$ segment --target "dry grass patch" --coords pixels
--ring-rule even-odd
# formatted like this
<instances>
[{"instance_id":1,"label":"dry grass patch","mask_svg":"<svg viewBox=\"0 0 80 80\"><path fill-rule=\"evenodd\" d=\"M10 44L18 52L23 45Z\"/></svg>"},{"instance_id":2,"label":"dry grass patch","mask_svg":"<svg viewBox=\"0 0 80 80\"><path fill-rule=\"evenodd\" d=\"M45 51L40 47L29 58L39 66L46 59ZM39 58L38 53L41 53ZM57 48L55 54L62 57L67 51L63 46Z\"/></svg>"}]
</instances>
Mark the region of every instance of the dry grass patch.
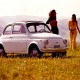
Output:
<instances>
[{"instance_id":1,"label":"dry grass patch","mask_svg":"<svg viewBox=\"0 0 80 80\"><path fill-rule=\"evenodd\" d=\"M21 58L20 57L14 58L16 57L12 58L0 58L0 80L79 80L80 76L80 46L78 46L78 47L75 51L71 51L69 48L67 55L64 59L58 58L54 58L50 57L50 56L46 58L44 57L40 59L38 58L23 58L25 57Z\"/></svg>"}]
</instances>

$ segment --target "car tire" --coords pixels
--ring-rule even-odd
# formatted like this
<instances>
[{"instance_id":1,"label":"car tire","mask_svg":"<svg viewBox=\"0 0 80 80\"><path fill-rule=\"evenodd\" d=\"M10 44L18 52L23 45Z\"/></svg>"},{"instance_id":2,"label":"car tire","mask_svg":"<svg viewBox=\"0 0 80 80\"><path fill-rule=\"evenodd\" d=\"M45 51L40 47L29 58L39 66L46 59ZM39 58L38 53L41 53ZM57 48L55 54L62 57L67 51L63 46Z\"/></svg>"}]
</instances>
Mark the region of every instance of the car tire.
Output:
<instances>
[{"instance_id":1,"label":"car tire","mask_svg":"<svg viewBox=\"0 0 80 80\"><path fill-rule=\"evenodd\" d=\"M52 54L52 58L56 57L56 54L58 53L54 52Z\"/></svg>"},{"instance_id":2,"label":"car tire","mask_svg":"<svg viewBox=\"0 0 80 80\"><path fill-rule=\"evenodd\" d=\"M29 52L29 56L32 57L37 57L41 58L42 56L42 52L40 52L37 46L32 47L34 46L30 47Z\"/></svg>"},{"instance_id":3,"label":"car tire","mask_svg":"<svg viewBox=\"0 0 80 80\"><path fill-rule=\"evenodd\" d=\"M1 57L5 57L7 54L7 52L6 54L3 47L0 47L0 55Z\"/></svg>"},{"instance_id":4,"label":"car tire","mask_svg":"<svg viewBox=\"0 0 80 80\"><path fill-rule=\"evenodd\" d=\"M67 51L60 53L60 57L63 58L66 56Z\"/></svg>"},{"instance_id":5,"label":"car tire","mask_svg":"<svg viewBox=\"0 0 80 80\"><path fill-rule=\"evenodd\" d=\"M64 55L61 57L65 57L67 53L67 51L66 51L62 53Z\"/></svg>"}]
</instances>

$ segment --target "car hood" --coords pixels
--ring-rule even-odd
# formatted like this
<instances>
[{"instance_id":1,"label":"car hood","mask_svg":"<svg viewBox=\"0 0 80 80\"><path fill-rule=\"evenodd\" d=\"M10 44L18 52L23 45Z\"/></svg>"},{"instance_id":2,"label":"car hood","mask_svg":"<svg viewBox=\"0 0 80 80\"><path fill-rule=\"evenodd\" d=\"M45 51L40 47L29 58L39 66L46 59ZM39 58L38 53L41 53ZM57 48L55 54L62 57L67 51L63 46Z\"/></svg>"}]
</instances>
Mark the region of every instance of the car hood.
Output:
<instances>
[{"instance_id":1,"label":"car hood","mask_svg":"<svg viewBox=\"0 0 80 80\"><path fill-rule=\"evenodd\" d=\"M36 38L41 39L44 38L42 39L46 38L44 39L48 38L50 39L51 38L63 38L61 36L56 34L50 33L33 33L28 36L31 38Z\"/></svg>"}]
</instances>

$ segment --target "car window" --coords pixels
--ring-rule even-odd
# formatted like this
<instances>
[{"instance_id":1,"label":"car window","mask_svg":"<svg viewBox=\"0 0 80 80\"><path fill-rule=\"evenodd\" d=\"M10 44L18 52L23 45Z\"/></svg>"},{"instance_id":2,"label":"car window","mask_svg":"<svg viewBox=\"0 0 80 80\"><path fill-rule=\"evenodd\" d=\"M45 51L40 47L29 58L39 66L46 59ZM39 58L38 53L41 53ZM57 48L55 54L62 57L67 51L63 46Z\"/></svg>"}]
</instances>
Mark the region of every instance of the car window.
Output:
<instances>
[{"instance_id":1,"label":"car window","mask_svg":"<svg viewBox=\"0 0 80 80\"><path fill-rule=\"evenodd\" d=\"M11 34L12 30L12 25L10 25L6 27L3 33L4 35L8 35Z\"/></svg>"},{"instance_id":2,"label":"car window","mask_svg":"<svg viewBox=\"0 0 80 80\"><path fill-rule=\"evenodd\" d=\"M48 29L46 25L42 24L36 26L37 30L38 33L40 31L45 32L50 32L50 30Z\"/></svg>"},{"instance_id":3,"label":"car window","mask_svg":"<svg viewBox=\"0 0 80 80\"><path fill-rule=\"evenodd\" d=\"M31 25L31 23L27 25L28 31L31 33L36 32L40 33L39 32L43 33L41 32L50 32L50 28L49 30L48 26L44 25L46 24L40 23L32 23Z\"/></svg>"},{"instance_id":4,"label":"car window","mask_svg":"<svg viewBox=\"0 0 80 80\"><path fill-rule=\"evenodd\" d=\"M26 33L26 31L25 27L19 24L15 24L17 25L14 25L13 30L14 31L11 33L16 34Z\"/></svg>"},{"instance_id":5,"label":"car window","mask_svg":"<svg viewBox=\"0 0 80 80\"><path fill-rule=\"evenodd\" d=\"M34 25L30 25L29 27L28 25L28 30L30 33L34 33L35 31Z\"/></svg>"}]
</instances>

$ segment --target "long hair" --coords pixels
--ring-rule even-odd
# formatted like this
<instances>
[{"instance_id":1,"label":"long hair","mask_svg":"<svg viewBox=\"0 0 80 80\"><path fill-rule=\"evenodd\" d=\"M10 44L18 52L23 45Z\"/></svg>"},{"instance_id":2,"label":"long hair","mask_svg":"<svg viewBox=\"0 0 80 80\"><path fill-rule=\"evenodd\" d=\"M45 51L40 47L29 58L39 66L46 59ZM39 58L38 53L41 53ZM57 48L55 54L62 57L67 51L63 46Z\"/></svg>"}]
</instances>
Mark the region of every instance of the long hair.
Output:
<instances>
[{"instance_id":1,"label":"long hair","mask_svg":"<svg viewBox=\"0 0 80 80\"><path fill-rule=\"evenodd\" d=\"M76 17L76 15L74 14L71 16L74 17L74 21L77 22Z\"/></svg>"},{"instance_id":2,"label":"long hair","mask_svg":"<svg viewBox=\"0 0 80 80\"><path fill-rule=\"evenodd\" d=\"M56 15L55 17L54 14L56 11L55 10L51 10L49 13L49 18L54 19L56 19Z\"/></svg>"},{"instance_id":3,"label":"long hair","mask_svg":"<svg viewBox=\"0 0 80 80\"><path fill-rule=\"evenodd\" d=\"M51 10L49 13L49 17L46 23L47 24L51 23L50 22L50 21L55 20L56 20L56 16L54 16L54 14L56 11L55 10Z\"/></svg>"},{"instance_id":4,"label":"long hair","mask_svg":"<svg viewBox=\"0 0 80 80\"><path fill-rule=\"evenodd\" d=\"M72 18L74 18L74 19L73 26L75 21L77 24L76 15L75 14L72 14Z\"/></svg>"}]
</instances>

